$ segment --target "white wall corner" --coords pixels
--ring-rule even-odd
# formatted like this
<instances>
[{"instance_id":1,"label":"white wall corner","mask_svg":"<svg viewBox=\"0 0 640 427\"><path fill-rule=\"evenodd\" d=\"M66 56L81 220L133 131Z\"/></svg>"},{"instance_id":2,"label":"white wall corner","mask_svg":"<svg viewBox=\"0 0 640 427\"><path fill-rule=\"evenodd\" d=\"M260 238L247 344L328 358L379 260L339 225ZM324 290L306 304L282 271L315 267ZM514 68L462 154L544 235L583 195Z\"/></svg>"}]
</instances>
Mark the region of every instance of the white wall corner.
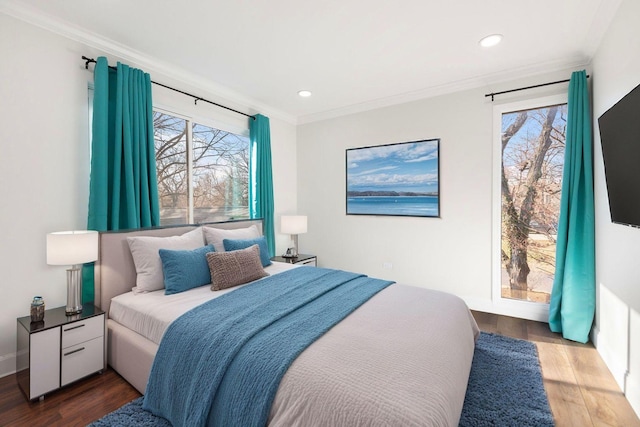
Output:
<instances>
[{"instance_id":1,"label":"white wall corner","mask_svg":"<svg viewBox=\"0 0 640 427\"><path fill-rule=\"evenodd\" d=\"M16 372L16 352L4 355L0 356L0 378L10 375Z\"/></svg>"},{"instance_id":2,"label":"white wall corner","mask_svg":"<svg viewBox=\"0 0 640 427\"><path fill-rule=\"evenodd\" d=\"M607 366L621 390L625 391L625 379L628 373L626 365L626 360L622 360L618 357L616 357L616 353L610 344L607 340L605 335L600 332L598 326L595 326L592 331L591 336L592 341L598 352Z\"/></svg>"},{"instance_id":3,"label":"white wall corner","mask_svg":"<svg viewBox=\"0 0 640 427\"><path fill-rule=\"evenodd\" d=\"M640 417L640 312L631 309L629 315L629 364L625 381L625 394L636 414Z\"/></svg>"},{"instance_id":4,"label":"white wall corner","mask_svg":"<svg viewBox=\"0 0 640 427\"><path fill-rule=\"evenodd\" d=\"M640 417L640 372L636 372L632 370L627 369L625 362L615 355L616 354L608 344L606 339L600 332L599 328L596 326L592 331L591 337L595 347L612 374L616 382L624 394L637 416Z\"/></svg>"},{"instance_id":5,"label":"white wall corner","mask_svg":"<svg viewBox=\"0 0 640 427\"><path fill-rule=\"evenodd\" d=\"M625 391L625 395L630 404L638 417L640 418L640 374L638 373L633 374L633 372L629 372L626 378Z\"/></svg>"}]
</instances>

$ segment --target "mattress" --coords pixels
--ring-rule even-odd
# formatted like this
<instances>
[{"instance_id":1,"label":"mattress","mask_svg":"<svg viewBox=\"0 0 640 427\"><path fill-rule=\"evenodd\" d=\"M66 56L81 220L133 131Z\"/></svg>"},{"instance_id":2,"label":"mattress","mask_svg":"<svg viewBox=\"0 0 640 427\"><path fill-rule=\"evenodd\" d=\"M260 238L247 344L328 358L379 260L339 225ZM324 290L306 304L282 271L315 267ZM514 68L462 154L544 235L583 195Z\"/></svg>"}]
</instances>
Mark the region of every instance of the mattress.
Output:
<instances>
[{"instance_id":1,"label":"mattress","mask_svg":"<svg viewBox=\"0 0 640 427\"><path fill-rule=\"evenodd\" d=\"M282 378L269 415L269 427L304 426L348 426L352 427L379 426L458 426L472 361L475 341L479 334L479 329L465 303L459 298L447 293L398 284L393 284L377 294L326 333L299 355Z\"/></svg>"},{"instance_id":2,"label":"mattress","mask_svg":"<svg viewBox=\"0 0 640 427\"><path fill-rule=\"evenodd\" d=\"M374 296L304 350L291 365L282 378L270 410L267 423L271 427L298 425L313 426L336 425L362 426L381 425L425 426L458 426L474 351L474 344L479 334L477 325L466 305L460 298L446 293L394 283ZM171 322L192 308L235 289L212 292L208 285L173 295L164 295L163 290L142 294L125 293L112 299L109 314L115 328L117 322L145 337L157 345ZM138 390L144 390L150 366L139 366L134 363L155 355L157 347L112 355L110 362L134 372L144 371L139 382ZM276 274L294 266L274 262L267 270L271 274Z\"/></svg>"},{"instance_id":3,"label":"mattress","mask_svg":"<svg viewBox=\"0 0 640 427\"><path fill-rule=\"evenodd\" d=\"M211 291L210 284L179 293L170 295L164 295L164 289L146 293L129 292L117 296L112 299L109 311L109 318L134 331L155 343L159 344L168 325L183 314L195 307L205 302L219 297L245 285L218 291ZM296 267L295 265L278 262L274 262L264 269L271 275Z\"/></svg>"}]
</instances>

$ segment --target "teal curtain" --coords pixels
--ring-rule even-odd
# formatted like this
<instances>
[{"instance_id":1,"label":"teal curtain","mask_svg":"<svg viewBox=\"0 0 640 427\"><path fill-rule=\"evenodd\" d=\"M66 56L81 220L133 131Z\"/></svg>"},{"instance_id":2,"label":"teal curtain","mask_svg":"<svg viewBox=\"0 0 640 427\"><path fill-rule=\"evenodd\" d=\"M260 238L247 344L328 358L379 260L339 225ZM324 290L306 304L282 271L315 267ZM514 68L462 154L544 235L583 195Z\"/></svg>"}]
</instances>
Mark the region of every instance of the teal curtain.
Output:
<instances>
[{"instance_id":1,"label":"teal curtain","mask_svg":"<svg viewBox=\"0 0 640 427\"><path fill-rule=\"evenodd\" d=\"M269 118L259 114L249 119L251 163L249 190L249 209L251 218L262 218L264 227L263 232L267 241L269 250L271 256L275 256L274 217L274 209L273 186L271 152L270 129Z\"/></svg>"},{"instance_id":2,"label":"teal curtain","mask_svg":"<svg viewBox=\"0 0 640 427\"><path fill-rule=\"evenodd\" d=\"M160 218L156 175L151 82L149 74L120 63L114 68L109 67L106 57L98 57L94 72L94 94L88 229L102 231L146 227L160 225ZM87 265L83 270L83 302L94 301L93 265Z\"/></svg>"},{"instance_id":3,"label":"teal curtain","mask_svg":"<svg viewBox=\"0 0 640 427\"><path fill-rule=\"evenodd\" d=\"M595 311L595 233L591 112L586 72L580 71L572 74L569 86L568 111L564 167L556 255L556 268L550 303L549 324L552 332L561 332L565 338L582 343L588 342Z\"/></svg>"}]
</instances>

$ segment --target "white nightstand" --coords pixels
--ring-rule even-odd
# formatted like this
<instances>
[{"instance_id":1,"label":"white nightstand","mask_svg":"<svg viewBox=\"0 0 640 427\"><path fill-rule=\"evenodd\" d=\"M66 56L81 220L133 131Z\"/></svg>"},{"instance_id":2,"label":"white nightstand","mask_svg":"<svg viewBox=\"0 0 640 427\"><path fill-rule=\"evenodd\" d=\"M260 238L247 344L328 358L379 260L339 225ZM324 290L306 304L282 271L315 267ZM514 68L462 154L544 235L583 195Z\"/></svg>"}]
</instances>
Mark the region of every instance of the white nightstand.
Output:
<instances>
[{"instance_id":1,"label":"white nightstand","mask_svg":"<svg viewBox=\"0 0 640 427\"><path fill-rule=\"evenodd\" d=\"M84 304L82 313L70 316L65 315L65 307L46 310L44 320L40 322L31 322L30 316L17 318L17 358L16 367L18 384L29 400L43 398L45 394L84 377L104 369L104 343L105 313L91 304Z\"/></svg>"},{"instance_id":2,"label":"white nightstand","mask_svg":"<svg viewBox=\"0 0 640 427\"><path fill-rule=\"evenodd\" d=\"M271 258L272 261L281 262L300 265L317 266L317 257L314 255L304 254L300 254L296 257L292 258L287 258L280 256L276 256Z\"/></svg>"}]
</instances>

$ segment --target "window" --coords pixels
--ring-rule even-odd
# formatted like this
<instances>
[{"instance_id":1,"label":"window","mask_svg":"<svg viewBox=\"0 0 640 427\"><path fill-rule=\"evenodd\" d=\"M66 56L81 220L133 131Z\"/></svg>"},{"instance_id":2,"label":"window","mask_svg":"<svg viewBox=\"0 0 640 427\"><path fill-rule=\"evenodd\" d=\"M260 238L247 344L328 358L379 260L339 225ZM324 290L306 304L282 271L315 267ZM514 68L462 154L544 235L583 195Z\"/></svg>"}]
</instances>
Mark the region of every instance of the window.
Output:
<instances>
[{"instance_id":1,"label":"window","mask_svg":"<svg viewBox=\"0 0 640 427\"><path fill-rule=\"evenodd\" d=\"M249 137L240 135L196 123L187 118L180 117L161 111L154 111L154 133L156 156L156 163L161 221L162 225L197 223L235 219L249 218L248 193L249 161Z\"/></svg>"},{"instance_id":2,"label":"window","mask_svg":"<svg viewBox=\"0 0 640 427\"><path fill-rule=\"evenodd\" d=\"M499 159L496 163L497 175L496 190L499 209L496 220L499 229L495 234L496 241L494 252L498 271L495 280L499 298L545 304L549 303L555 270L555 254L564 161L566 120L567 112L566 97L554 97L536 101L498 106L495 117L499 131L497 142Z\"/></svg>"}]
</instances>

